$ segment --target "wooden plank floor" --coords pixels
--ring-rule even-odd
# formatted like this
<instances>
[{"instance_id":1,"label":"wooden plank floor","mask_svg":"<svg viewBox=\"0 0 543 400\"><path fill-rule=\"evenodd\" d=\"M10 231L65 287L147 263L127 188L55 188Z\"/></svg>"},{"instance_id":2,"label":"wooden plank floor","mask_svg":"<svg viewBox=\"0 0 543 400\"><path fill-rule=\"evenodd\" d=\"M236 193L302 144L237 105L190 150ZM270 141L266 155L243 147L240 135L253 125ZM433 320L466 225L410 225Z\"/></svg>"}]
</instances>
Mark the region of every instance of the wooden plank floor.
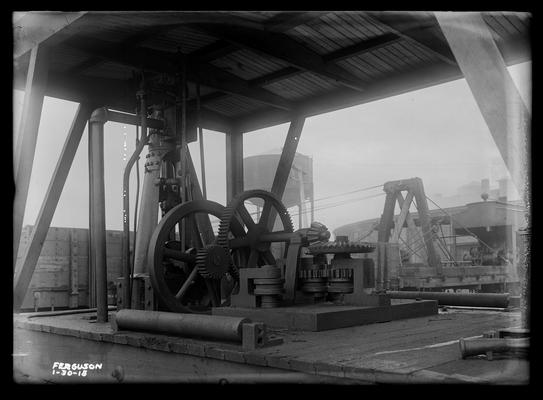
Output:
<instances>
[{"instance_id":1,"label":"wooden plank floor","mask_svg":"<svg viewBox=\"0 0 543 400\"><path fill-rule=\"evenodd\" d=\"M247 352L242 350L240 345L235 343L225 343L152 334L122 331L115 333L108 324L90 323L89 314L28 318L22 315L14 315L15 327L74 336L90 340L109 342L154 350L212 358L250 365L271 367L319 375L355 379L366 382L433 382L440 381L461 382L528 383L529 376L527 360L498 359L490 362L483 358L461 360L458 342L460 338L480 336L484 331L520 326L520 312L450 309L437 315L317 332L289 331L285 329L270 329L271 333L284 339L284 344Z\"/></svg>"}]
</instances>

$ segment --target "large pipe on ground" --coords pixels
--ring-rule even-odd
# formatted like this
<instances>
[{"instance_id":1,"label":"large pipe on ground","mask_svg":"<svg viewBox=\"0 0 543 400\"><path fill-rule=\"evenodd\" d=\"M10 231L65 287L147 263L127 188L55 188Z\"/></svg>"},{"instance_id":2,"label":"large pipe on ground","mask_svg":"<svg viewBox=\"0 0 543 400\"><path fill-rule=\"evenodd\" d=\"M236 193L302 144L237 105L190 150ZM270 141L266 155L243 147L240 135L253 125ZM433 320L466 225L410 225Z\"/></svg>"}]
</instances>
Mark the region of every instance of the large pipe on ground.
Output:
<instances>
[{"instance_id":1,"label":"large pipe on ground","mask_svg":"<svg viewBox=\"0 0 543 400\"><path fill-rule=\"evenodd\" d=\"M117 328L121 330L143 331L161 333L163 334L215 339L240 342L242 339L242 324L251 322L249 319L240 317L221 316L201 314L186 314L154 311L134 310L124 309L117 312L115 317Z\"/></svg>"},{"instance_id":2,"label":"large pipe on ground","mask_svg":"<svg viewBox=\"0 0 543 400\"><path fill-rule=\"evenodd\" d=\"M462 358L483 354L489 352L500 353L514 351L525 350L529 350L529 338L482 338L480 339L472 339L468 340L460 339L459 344Z\"/></svg>"},{"instance_id":3,"label":"large pipe on ground","mask_svg":"<svg viewBox=\"0 0 543 400\"><path fill-rule=\"evenodd\" d=\"M507 308L509 303L509 294L507 293L502 294L490 293L457 293L435 292L403 291L387 291L386 293L393 299L412 299L437 300L439 305L459 306L478 307L484 307Z\"/></svg>"}]
</instances>

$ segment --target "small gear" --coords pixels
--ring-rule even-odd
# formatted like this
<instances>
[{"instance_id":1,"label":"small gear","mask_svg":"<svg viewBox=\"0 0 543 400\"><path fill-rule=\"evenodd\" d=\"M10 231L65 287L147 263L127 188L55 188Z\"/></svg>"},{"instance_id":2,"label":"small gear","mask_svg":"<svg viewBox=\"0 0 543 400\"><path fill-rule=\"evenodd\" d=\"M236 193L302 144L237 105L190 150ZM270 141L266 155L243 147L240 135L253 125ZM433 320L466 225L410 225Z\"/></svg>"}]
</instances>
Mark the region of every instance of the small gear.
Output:
<instances>
[{"instance_id":1,"label":"small gear","mask_svg":"<svg viewBox=\"0 0 543 400\"><path fill-rule=\"evenodd\" d=\"M230 272L230 257L226 249L218 245L210 245L202 249L197 249L196 262L196 267L200 275L205 278L214 279L220 279L228 272Z\"/></svg>"}]
</instances>

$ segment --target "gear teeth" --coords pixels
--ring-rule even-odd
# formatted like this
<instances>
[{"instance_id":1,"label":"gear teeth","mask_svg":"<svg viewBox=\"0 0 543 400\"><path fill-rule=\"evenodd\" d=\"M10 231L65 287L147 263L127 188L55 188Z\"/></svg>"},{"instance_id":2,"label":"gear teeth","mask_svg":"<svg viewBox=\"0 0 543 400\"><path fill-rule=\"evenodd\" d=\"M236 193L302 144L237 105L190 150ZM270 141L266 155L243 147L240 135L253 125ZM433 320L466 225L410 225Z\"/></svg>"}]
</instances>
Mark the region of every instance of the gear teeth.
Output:
<instances>
[{"instance_id":1,"label":"gear teeth","mask_svg":"<svg viewBox=\"0 0 543 400\"><path fill-rule=\"evenodd\" d=\"M251 191L246 191L234 197L231 201L229 205L225 208L220 221L216 243L223 248L230 254L230 250L228 240L228 234L230 231L230 224L238 207L243 204L245 200L254 197L265 199L270 199L278 212L283 223L285 232L294 232L292 220L286 208L280 200L274 195L272 193L261 190L249 190ZM239 281L239 272L238 267L234 264L231 255L230 258L230 263L228 271L235 280Z\"/></svg>"},{"instance_id":2,"label":"gear teeth","mask_svg":"<svg viewBox=\"0 0 543 400\"><path fill-rule=\"evenodd\" d=\"M196 267L198 272L202 277L210 279L220 279L224 276L224 272L222 273L210 271L206 266L209 252L208 247L197 250L196 261ZM231 270L229 266L228 271Z\"/></svg>"}]
</instances>

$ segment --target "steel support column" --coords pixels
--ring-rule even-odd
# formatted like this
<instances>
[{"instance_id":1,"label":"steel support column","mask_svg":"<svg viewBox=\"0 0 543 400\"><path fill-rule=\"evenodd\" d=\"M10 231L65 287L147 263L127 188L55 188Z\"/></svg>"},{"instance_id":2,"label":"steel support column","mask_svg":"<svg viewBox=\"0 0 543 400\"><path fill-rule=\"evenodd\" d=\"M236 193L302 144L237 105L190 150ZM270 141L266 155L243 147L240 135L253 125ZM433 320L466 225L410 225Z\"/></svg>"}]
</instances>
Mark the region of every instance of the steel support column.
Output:
<instances>
[{"instance_id":1,"label":"steel support column","mask_svg":"<svg viewBox=\"0 0 543 400\"><path fill-rule=\"evenodd\" d=\"M226 134L226 180L227 202L228 204L234 196L240 193L244 190L243 161L243 133L238 131L231 131Z\"/></svg>"},{"instance_id":2,"label":"steel support column","mask_svg":"<svg viewBox=\"0 0 543 400\"><path fill-rule=\"evenodd\" d=\"M13 267L17 259L20 239L32 169L45 91L47 87L48 69L48 49L42 46L37 46L32 49L29 64L26 81L24 102L21 117L15 152L15 195L13 215Z\"/></svg>"},{"instance_id":3,"label":"steel support column","mask_svg":"<svg viewBox=\"0 0 543 400\"><path fill-rule=\"evenodd\" d=\"M90 105L82 104L78 107L66 140L51 180L30 238L30 242L15 273L14 286L14 308L19 309L22 304L32 277L46 237L51 222L79 144L86 124L92 110Z\"/></svg>"},{"instance_id":4,"label":"steel support column","mask_svg":"<svg viewBox=\"0 0 543 400\"><path fill-rule=\"evenodd\" d=\"M89 249L89 258L91 262L91 269L94 273L96 286L96 296L97 322L102 323L107 322L108 318L107 289L106 225L105 224L105 197L104 174L104 125L107 121L107 116L103 109L98 109L93 112L89 121L89 182L90 202L89 207L90 219L89 236L91 245Z\"/></svg>"},{"instance_id":5,"label":"steel support column","mask_svg":"<svg viewBox=\"0 0 543 400\"><path fill-rule=\"evenodd\" d=\"M435 15L476 101L483 117L507 167L514 183L523 198L529 191L529 135L531 120L531 116L518 91L508 71L505 63L488 27L479 13L436 12Z\"/></svg>"}]
</instances>

